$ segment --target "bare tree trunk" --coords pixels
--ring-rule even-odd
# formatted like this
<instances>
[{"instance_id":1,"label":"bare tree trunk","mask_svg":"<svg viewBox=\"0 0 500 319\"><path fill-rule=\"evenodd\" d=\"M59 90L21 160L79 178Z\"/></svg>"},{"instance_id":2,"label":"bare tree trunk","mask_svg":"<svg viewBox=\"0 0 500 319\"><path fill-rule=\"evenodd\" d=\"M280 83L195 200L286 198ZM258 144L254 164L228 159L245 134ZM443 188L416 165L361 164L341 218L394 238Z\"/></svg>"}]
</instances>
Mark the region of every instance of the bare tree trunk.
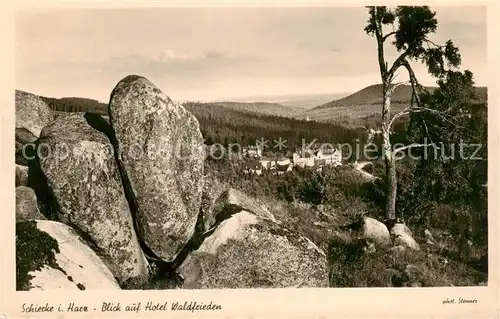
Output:
<instances>
[{"instance_id":1,"label":"bare tree trunk","mask_svg":"<svg viewBox=\"0 0 500 319\"><path fill-rule=\"evenodd\" d=\"M396 219L396 213L395 209L397 190L397 180L395 160L393 155L385 158L386 170L386 178L387 188L386 201L385 214L387 219Z\"/></svg>"},{"instance_id":2,"label":"bare tree trunk","mask_svg":"<svg viewBox=\"0 0 500 319\"><path fill-rule=\"evenodd\" d=\"M405 56L403 53L394 63L393 67L389 71L388 68L387 63L384 58L384 44L385 38L382 33L382 25L380 19L377 22L375 35L377 39L378 57L379 66L383 87L382 127L383 144L382 146L383 150L382 154L385 160L386 170L386 200L385 215L387 219L395 219L395 208L397 189L397 181L395 161L390 140L390 126L391 118L390 114L391 108L391 102L392 88L390 86L393 79L394 72L398 68Z\"/></svg>"},{"instance_id":3,"label":"bare tree trunk","mask_svg":"<svg viewBox=\"0 0 500 319\"><path fill-rule=\"evenodd\" d=\"M395 207L397 190L397 180L395 160L390 139L390 124L391 94L388 87L390 83L384 83L383 94L382 124L383 146L383 156L385 161L386 171L386 196L385 215L387 219L395 219L396 217Z\"/></svg>"}]
</instances>

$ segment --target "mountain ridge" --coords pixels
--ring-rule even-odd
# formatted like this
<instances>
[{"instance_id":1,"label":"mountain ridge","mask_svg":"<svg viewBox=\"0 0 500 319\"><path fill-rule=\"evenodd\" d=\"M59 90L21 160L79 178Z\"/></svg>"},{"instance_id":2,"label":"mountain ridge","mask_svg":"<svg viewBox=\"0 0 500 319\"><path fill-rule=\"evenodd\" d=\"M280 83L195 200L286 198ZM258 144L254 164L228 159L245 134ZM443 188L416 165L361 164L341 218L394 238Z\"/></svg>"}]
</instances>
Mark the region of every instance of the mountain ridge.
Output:
<instances>
[{"instance_id":1,"label":"mountain ridge","mask_svg":"<svg viewBox=\"0 0 500 319\"><path fill-rule=\"evenodd\" d=\"M373 84L340 99L331 101L310 109L319 109L338 106L361 105L382 105L382 84ZM410 102L412 90L411 85L402 85L397 87L393 93L391 100L392 103L406 103ZM486 100L487 96L487 87L475 87L480 101ZM431 93L438 87L427 86L426 89Z\"/></svg>"},{"instance_id":2,"label":"mountain ridge","mask_svg":"<svg viewBox=\"0 0 500 319\"><path fill-rule=\"evenodd\" d=\"M382 84L373 84L340 99L331 101L304 111L294 116L298 119L307 119L319 121L339 121L367 118L380 113L382 104ZM410 85L404 85L397 87L391 100L391 108L393 112L398 112L408 106L411 100L411 94L412 90ZM476 87L479 102L487 102L487 87ZM429 87L426 89L431 92L438 87Z\"/></svg>"}]
</instances>

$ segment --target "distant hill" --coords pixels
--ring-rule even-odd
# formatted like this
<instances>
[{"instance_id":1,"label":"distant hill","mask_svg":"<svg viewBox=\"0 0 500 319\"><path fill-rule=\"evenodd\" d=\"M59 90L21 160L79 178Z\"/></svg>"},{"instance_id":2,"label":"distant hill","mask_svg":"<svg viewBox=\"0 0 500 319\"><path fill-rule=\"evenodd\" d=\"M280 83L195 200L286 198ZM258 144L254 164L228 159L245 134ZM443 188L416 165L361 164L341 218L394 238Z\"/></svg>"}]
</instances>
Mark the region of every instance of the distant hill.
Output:
<instances>
[{"instance_id":1,"label":"distant hill","mask_svg":"<svg viewBox=\"0 0 500 319\"><path fill-rule=\"evenodd\" d=\"M382 105L382 84L377 84L366 87L361 90L354 93L343 98L326 103L316 107L313 109L320 109L334 107L350 106L365 105ZM390 102L396 104L409 102L411 98L411 86L407 85L402 85L397 88L393 94ZM426 88L431 92L436 88L430 87Z\"/></svg>"},{"instance_id":2,"label":"distant hill","mask_svg":"<svg viewBox=\"0 0 500 319\"><path fill-rule=\"evenodd\" d=\"M326 103L316 107L315 109L317 109L340 106L370 105L382 105L382 84L375 84L367 87L346 97ZM391 99L391 103L399 104L404 103L410 103L412 90L410 85L400 85L394 92ZM487 87L478 87L477 90L478 98L481 100L487 100ZM431 93L438 87L425 87Z\"/></svg>"},{"instance_id":3,"label":"distant hill","mask_svg":"<svg viewBox=\"0 0 500 319\"><path fill-rule=\"evenodd\" d=\"M63 112L92 112L103 115L107 115L107 104L98 101L93 99L84 98L76 97L70 97L56 98L39 96L43 101L48 104L50 108L56 111Z\"/></svg>"},{"instance_id":4,"label":"distant hill","mask_svg":"<svg viewBox=\"0 0 500 319\"><path fill-rule=\"evenodd\" d=\"M187 102L182 105L188 110L199 120L201 130L207 144L220 143L224 145L231 143L238 143L242 145L254 145L256 141L262 138L268 141L266 150L277 151L274 147L275 140L281 139L286 140L287 151L302 146L303 138L308 143L316 139L323 142L340 143L355 143L356 139L364 139L366 134L364 129L336 123L321 123L313 121L303 121L280 116L253 113L241 111L216 104L193 102Z\"/></svg>"},{"instance_id":5,"label":"distant hill","mask_svg":"<svg viewBox=\"0 0 500 319\"><path fill-rule=\"evenodd\" d=\"M222 102L212 102L203 104L207 107L214 105L220 106L229 109L247 113L287 117L291 117L299 111L298 109L276 103L262 102L234 102L224 101ZM59 112L92 112L107 116L107 104L101 102L93 99L74 97L66 97L60 98L46 97L40 96L49 106L52 109Z\"/></svg>"},{"instance_id":6,"label":"distant hill","mask_svg":"<svg viewBox=\"0 0 500 319\"><path fill-rule=\"evenodd\" d=\"M367 117L380 112L382 104L382 84L375 84L367 87L359 91L340 99L329 102L300 113L295 117L300 119L309 117L311 119L321 121L325 121L347 117L352 118L360 118ZM391 105L394 112L399 111L410 104L411 98L411 85L402 85L397 88L393 94L391 101ZM477 93L479 101L487 101L487 87L477 87ZM430 92L434 91L437 87L426 87Z\"/></svg>"},{"instance_id":7,"label":"distant hill","mask_svg":"<svg viewBox=\"0 0 500 319\"><path fill-rule=\"evenodd\" d=\"M262 101L271 103L275 103L299 109L309 109L314 107L328 102L342 97L346 95L346 93L311 93L307 94L296 94L266 95L256 96L242 97L226 99L235 102L242 102L249 103L253 102Z\"/></svg>"},{"instance_id":8,"label":"distant hill","mask_svg":"<svg viewBox=\"0 0 500 319\"><path fill-rule=\"evenodd\" d=\"M206 103L206 105L218 105L230 109L238 111L247 113L268 115L286 117L292 117L300 111L299 109L292 107L276 103L264 102L235 102L223 101L221 102L214 102Z\"/></svg>"}]
</instances>

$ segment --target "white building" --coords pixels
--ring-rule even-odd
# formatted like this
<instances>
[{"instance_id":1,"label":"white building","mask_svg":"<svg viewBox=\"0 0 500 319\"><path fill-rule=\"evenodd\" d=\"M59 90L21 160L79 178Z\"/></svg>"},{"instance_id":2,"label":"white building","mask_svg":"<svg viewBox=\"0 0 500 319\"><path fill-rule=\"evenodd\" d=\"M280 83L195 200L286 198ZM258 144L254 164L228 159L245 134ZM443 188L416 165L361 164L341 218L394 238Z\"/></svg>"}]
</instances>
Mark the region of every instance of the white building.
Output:
<instances>
[{"instance_id":1,"label":"white building","mask_svg":"<svg viewBox=\"0 0 500 319\"><path fill-rule=\"evenodd\" d=\"M281 175L287 172L292 171L293 167L293 165L289 158L285 158L285 157L277 160L275 165L275 169L279 175Z\"/></svg>"},{"instance_id":2,"label":"white building","mask_svg":"<svg viewBox=\"0 0 500 319\"><path fill-rule=\"evenodd\" d=\"M276 161L276 165L282 165L280 166L289 165L291 164L291 162L289 158L281 158Z\"/></svg>"},{"instance_id":3,"label":"white building","mask_svg":"<svg viewBox=\"0 0 500 319\"><path fill-rule=\"evenodd\" d=\"M317 163L318 162L323 163L324 160L324 166L336 166L341 165L342 159L342 154L340 150L331 148L327 148L321 147L320 149L315 152L314 157Z\"/></svg>"},{"instance_id":4,"label":"white building","mask_svg":"<svg viewBox=\"0 0 500 319\"><path fill-rule=\"evenodd\" d=\"M300 153L296 152L293 153L293 166L298 166L303 168L306 167L313 167L314 165L314 156L312 152L304 151Z\"/></svg>"},{"instance_id":5,"label":"white building","mask_svg":"<svg viewBox=\"0 0 500 319\"><path fill-rule=\"evenodd\" d=\"M243 155L245 155L251 157L262 157L262 149L256 146L251 146L243 148Z\"/></svg>"},{"instance_id":6,"label":"white building","mask_svg":"<svg viewBox=\"0 0 500 319\"><path fill-rule=\"evenodd\" d=\"M264 157L260 159L260 163L263 169L269 170L274 169L276 164L276 160L271 158L265 157Z\"/></svg>"}]
</instances>

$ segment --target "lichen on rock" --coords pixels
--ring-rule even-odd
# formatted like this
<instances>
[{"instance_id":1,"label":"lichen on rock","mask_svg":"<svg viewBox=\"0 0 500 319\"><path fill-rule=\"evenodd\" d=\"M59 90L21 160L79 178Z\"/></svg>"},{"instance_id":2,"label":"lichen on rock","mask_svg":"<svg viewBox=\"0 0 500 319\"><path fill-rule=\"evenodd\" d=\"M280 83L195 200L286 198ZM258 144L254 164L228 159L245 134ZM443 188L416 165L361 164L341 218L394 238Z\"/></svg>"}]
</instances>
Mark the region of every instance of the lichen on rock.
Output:
<instances>
[{"instance_id":1,"label":"lichen on rock","mask_svg":"<svg viewBox=\"0 0 500 319\"><path fill-rule=\"evenodd\" d=\"M43 129L37 145L47 145L47 154L42 153L39 159L40 166L53 198L57 219L75 228L92 246L120 282L124 282L133 278L144 281L148 279L147 261L141 249L134 229L132 216L125 196L121 178L113 152L113 148L107 136L101 132L91 127L83 115L75 114L59 118Z\"/></svg>"},{"instance_id":2,"label":"lichen on rock","mask_svg":"<svg viewBox=\"0 0 500 319\"><path fill-rule=\"evenodd\" d=\"M138 232L145 245L159 258L167 262L173 261L194 233L195 227L199 212L203 182L203 165L204 157L203 140L197 119L180 104L175 103L152 83L143 77L133 75L122 79L113 90L109 105L110 120L116 137L116 147L120 153L119 160L132 193Z\"/></svg>"},{"instance_id":3,"label":"lichen on rock","mask_svg":"<svg viewBox=\"0 0 500 319\"><path fill-rule=\"evenodd\" d=\"M323 287L329 286L327 261L324 253L315 245L304 237L295 234L281 227L275 223L247 211L240 211L220 223L212 234L205 239L199 248L191 253L179 268L179 272L184 279L182 287L190 289L242 288Z\"/></svg>"},{"instance_id":4,"label":"lichen on rock","mask_svg":"<svg viewBox=\"0 0 500 319\"><path fill-rule=\"evenodd\" d=\"M43 220L47 218L40 212L37 204L37 200L35 192L31 188L24 186L20 186L16 188L16 219L30 219Z\"/></svg>"}]
</instances>

